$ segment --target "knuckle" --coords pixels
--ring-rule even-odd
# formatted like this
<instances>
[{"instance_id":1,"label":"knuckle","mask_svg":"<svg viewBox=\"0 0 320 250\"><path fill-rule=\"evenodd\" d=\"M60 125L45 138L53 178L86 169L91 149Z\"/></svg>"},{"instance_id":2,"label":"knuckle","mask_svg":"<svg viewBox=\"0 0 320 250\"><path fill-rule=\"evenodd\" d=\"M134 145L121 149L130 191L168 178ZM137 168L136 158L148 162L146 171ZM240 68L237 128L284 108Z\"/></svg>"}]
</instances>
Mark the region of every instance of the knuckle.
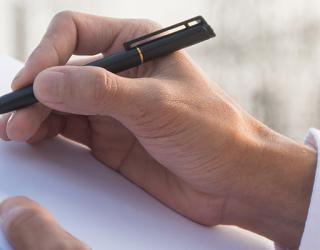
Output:
<instances>
[{"instance_id":1,"label":"knuckle","mask_svg":"<svg viewBox=\"0 0 320 250\"><path fill-rule=\"evenodd\" d=\"M111 76L105 72L101 70L99 70L95 75L94 84L94 88L93 96L92 101L93 99L93 105L95 105L104 109L107 107L107 100L109 104L109 105L115 101L119 90L117 81ZM102 113L105 110L101 110Z\"/></svg>"},{"instance_id":2,"label":"knuckle","mask_svg":"<svg viewBox=\"0 0 320 250\"><path fill-rule=\"evenodd\" d=\"M140 27L139 27L142 33L148 33L156 30L161 28L162 26L160 24L153 20L149 19L139 19L139 21Z\"/></svg>"},{"instance_id":3,"label":"knuckle","mask_svg":"<svg viewBox=\"0 0 320 250\"><path fill-rule=\"evenodd\" d=\"M119 87L118 84L117 80L115 78L108 74L104 74L104 81L105 93L107 93L109 98L113 98L118 96Z\"/></svg>"},{"instance_id":4,"label":"knuckle","mask_svg":"<svg viewBox=\"0 0 320 250\"><path fill-rule=\"evenodd\" d=\"M144 23L145 21L146 26L151 28L153 29L157 28L161 28L162 27L161 24L151 19L143 19Z\"/></svg>"}]
</instances>

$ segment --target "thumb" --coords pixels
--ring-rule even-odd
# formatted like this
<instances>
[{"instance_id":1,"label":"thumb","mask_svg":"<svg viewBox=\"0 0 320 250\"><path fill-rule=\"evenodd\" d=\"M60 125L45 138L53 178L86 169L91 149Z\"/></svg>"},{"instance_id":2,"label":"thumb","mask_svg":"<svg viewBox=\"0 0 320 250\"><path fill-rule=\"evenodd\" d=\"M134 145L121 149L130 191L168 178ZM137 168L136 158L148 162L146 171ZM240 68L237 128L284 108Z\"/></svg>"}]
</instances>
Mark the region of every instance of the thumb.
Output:
<instances>
[{"instance_id":1,"label":"thumb","mask_svg":"<svg viewBox=\"0 0 320 250\"><path fill-rule=\"evenodd\" d=\"M132 79L119 76L101 68L85 66L61 66L47 69L38 74L34 82L34 92L37 99L46 106L59 111L76 114L85 115L113 115L118 116L132 111L132 103L135 103L135 100L142 100L139 97L143 95L142 79Z\"/></svg>"}]
</instances>

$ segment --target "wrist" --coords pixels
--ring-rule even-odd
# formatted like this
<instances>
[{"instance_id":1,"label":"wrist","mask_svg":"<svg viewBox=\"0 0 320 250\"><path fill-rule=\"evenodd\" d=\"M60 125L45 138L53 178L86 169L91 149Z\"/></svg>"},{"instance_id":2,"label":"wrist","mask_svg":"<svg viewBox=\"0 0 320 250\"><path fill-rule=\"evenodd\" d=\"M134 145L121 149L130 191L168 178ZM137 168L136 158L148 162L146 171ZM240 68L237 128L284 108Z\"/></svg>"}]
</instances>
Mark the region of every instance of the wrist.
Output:
<instances>
[{"instance_id":1,"label":"wrist","mask_svg":"<svg viewBox=\"0 0 320 250\"><path fill-rule=\"evenodd\" d=\"M304 145L301 145L264 127L259 127L259 131L263 130L263 132L254 133L253 139L246 146L247 152L250 152L250 157L246 159L245 166L242 166L243 171L241 184L232 191L228 200L224 218L226 224L236 225L264 236L284 246L292 248L298 247L302 236L310 202L315 173L316 163L316 151Z\"/></svg>"}]
</instances>

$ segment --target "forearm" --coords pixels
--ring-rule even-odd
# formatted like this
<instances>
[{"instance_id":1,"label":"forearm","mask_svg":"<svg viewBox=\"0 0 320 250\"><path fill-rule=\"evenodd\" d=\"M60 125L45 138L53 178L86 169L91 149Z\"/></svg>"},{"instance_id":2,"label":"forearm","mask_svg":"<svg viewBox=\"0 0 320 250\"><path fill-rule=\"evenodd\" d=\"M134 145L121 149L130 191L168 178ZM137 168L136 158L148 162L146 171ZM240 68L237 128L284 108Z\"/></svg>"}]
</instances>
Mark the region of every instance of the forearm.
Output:
<instances>
[{"instance_id":1,"label":"forearm","mask_svg":"<svg viewBox=\"0 0 320 250\"><path fill-rule=\"evenodd\" d=\"M264 133L260 134L255 142L249 143L249 147L253 153L249 161L252 165L243 169L254 169L259 171L247 172L247 179L243 182L248 184L238 188L228 200L224 218L226 224L233 224L267 237L284 246L294 248L298 246L302 236L309 206L315 173L316 161L316 152L312 149L306 146L298 144L289 139L279 135L266 129Z\"/></svg>"}]
</instances>

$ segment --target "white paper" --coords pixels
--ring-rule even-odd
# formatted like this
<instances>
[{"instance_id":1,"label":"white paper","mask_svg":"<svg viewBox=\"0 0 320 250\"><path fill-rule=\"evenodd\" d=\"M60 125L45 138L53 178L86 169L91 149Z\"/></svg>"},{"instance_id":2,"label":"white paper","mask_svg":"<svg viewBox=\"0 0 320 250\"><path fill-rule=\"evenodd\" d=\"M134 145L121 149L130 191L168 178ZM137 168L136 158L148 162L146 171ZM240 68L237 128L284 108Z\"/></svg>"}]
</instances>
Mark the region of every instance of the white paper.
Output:
<instances>
[{"instance_id":1,"label":"white paper","mask_svg":"<svg viewBox=\"0 0 320 250\"><path fill-rule=\"evenodd\" d=\"M220 226L212 228L203 227L186 219L165 206L131 183L94 159L86 148L61 138L57 138L40 144L36 146L32 146L22 143L0 141L0 194L5 196L24 195L32 198L51 211L60 223L71 233L95 250L111 249L116 250L206 250L256 250L268 250L273 249L273 243L267 239L234 227ZM6 57L0 57L1 92L7 91L11 80L14 74L22 65ZM8 249L5 240L0 238L0 249Z\"/></svg>"},{"instance_id":2,"label":"white paper","mask_svg":"<svg viewBox=\"0 0 320 250\"><path fill-rule=\"evenodd\" d=\"M0 94L4 94L10 91L11 82L17 72L22 68L23 64L14 59L11 58L6 56L0 55Z\"/></svg>"}]
</instances>

